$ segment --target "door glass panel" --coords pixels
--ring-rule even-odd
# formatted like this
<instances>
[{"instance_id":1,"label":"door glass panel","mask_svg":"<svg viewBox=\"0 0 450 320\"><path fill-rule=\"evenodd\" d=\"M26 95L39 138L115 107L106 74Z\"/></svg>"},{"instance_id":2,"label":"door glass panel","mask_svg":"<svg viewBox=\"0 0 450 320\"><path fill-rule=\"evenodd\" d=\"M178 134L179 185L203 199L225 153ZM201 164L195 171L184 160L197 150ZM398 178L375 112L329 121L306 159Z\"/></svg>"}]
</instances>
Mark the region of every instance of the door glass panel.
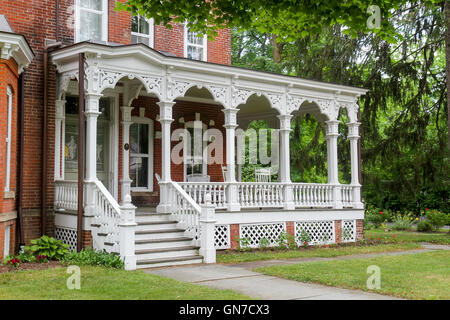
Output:
<instances>
[{"instance_id":1,"label":"door glass panel","mask_svg":"<svg viewBox=\"0 0 450 320\"><path fill-rule=\"evenodd\" d=\"M148 179L149 165L149 124L143 124L133 123L130 128L130 148L131 152L130 157L130 179L132 180L131 187L134 188L148 188L149 183Z\"/></svg>"}]
</instances>

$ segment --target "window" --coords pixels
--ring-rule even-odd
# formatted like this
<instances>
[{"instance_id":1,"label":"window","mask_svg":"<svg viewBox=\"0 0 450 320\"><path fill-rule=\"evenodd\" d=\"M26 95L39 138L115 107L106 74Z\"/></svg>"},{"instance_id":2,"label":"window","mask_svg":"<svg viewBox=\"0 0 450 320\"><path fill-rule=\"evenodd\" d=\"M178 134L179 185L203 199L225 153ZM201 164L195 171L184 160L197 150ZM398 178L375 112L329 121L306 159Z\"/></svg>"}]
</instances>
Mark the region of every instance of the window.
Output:
<instances>
[{"instance_id":1,"label":"window","mask_svg":"<svg viewBox=\"0 0 450 320\"><path fill-rule=\"evenodd\" d=\"M152 191L153 189L153 142L153 124L152 120L144 117L138 117L140 118L133 117L133 123L130 127L130 171L131 187L133 191Z\"/></svg>"},{"instance_id":2,"label":"window","mask_svg":"<svg viewBox=\"0 0 450 320\"><path fill-rule=\"evenodd\" d=\"M185 57L191 59L198 60L207 61L207 39L206 35L204 36L199 36L199 33L194 32L190 31L187 27L185 27L184 52Z\"/></svg>"},{"instance_id":3,"label":"window","mask_svg":"<svg viewBox=\"0 0 450 320\"><path fill-rule=\"evenodd\" d=\"M153 19L148 20L144 17L138 16L132 16L132 23L131 28L132 40L132 44L141 43L145 44L150 47L153 47Z\"/></svg>"},{"instance_id":4,"label":"window","mask_svg":"<svg viewBox=\"0 0 450 320\"><path fill-rule=\"evenodd\" d=\"M207 146L207 142L204 138L204 134L207 129L207 125L198 120L195 121L186 122L185 127L186 133L188 133L188 139L185 139L184 154L185 172L185 181L187 181L188 176L195 175L201 175L206 176L207 172L207 163L204 152L205 152Z\"/></svg>"},{"instance_id":5,"label":"window","mask_svg":"<svg viewBox=\"0 0 450 320\"><path fill-rule=\"evenodd\" d=\"M101 41L107 41L107 20L108 0L77 0L76 27L75 42L79 42L88 40Z\"/></svg>"},{"instance_id":6,"label":"window","mask_svg":"<svg viewBox=\"0 0 450 320\"><path fill-rule=\"evenodd\" d=\"M12 132L11 133L12 111L12 91L10 87L8 85L7 90L7 125L6 148L6 173L5 190L6 192L10 191L10 181L11 161L11 142L12 136L11 138Z\"/></svg>"}]
</instances>

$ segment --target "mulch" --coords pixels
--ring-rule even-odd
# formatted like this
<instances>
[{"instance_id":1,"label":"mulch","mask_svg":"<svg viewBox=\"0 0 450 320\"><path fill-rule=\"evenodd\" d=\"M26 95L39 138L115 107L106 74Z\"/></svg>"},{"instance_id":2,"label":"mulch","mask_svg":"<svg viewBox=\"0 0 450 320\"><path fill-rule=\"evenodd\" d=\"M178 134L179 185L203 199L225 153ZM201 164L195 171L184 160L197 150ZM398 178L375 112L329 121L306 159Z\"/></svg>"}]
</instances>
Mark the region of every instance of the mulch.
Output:
<instances>
[{"instance_id":1,"label":"mulch","mask_svg":"<svg viewBox=\"0 0 450 320\"><path fill-rule=\"evenodd\" d=\"M29 270L44 270L46 269L59 267L64 266L58 261L50 261L47 263L35 263L37 262L31 263L22 263L16 268L12 268L8 266L2 265L0 265L0 274L3 273L20 271Z\"/></svg>"}]
</instances>

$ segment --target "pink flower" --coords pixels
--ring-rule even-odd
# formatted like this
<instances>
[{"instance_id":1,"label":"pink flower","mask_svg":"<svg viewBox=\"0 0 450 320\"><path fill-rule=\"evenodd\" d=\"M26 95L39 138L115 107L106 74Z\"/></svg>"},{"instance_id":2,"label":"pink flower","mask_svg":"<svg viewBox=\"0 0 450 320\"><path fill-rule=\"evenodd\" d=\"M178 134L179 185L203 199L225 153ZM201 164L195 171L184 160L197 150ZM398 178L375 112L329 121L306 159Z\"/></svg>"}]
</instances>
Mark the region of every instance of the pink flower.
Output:
<instances>
[{"instance_id":1,"label":"pink flower","mask_svg":"<svg viewBox=\"0 0 450 320\"><path fill-rule=\"evenodd\" d=\"M381 212L380 210L379 214L383 214L382 210Z\"/></svg>"}]
</instances>

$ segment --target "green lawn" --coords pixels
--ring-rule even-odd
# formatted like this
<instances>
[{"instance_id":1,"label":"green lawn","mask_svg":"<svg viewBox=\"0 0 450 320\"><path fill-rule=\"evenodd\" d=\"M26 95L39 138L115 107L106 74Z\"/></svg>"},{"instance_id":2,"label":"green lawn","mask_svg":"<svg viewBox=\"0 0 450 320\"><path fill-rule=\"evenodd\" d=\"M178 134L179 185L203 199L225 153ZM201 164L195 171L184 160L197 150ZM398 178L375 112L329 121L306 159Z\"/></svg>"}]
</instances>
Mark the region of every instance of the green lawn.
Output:
<instances>
[{"instance_id":1,"label":"green lawn","mask_svg":"<svg viewBox=\"0 0 450 320\"><path fill-rule=\"evenodd\" d=\"M256 250L239 252L235 251L230 251L217 254L217 263L235 263L248 262L262 260L290 259L295 258L308 258L317 257L328 258L347 255L399 251L416 249L422 247L418 244L414 243L394 243L392 244L367 245L359 246L335 247L310 247L306 249L301 248L297 250Z\"/></svg>"},{"instance_id":2,"label":"green lawn","mask_svg":"<svg viewBox=\"0 0 450 320\"><path fill-rule=\"evenodd\" d=\"M141 271L133 272L96 267L84 266L81 270L81 290L67 290L66 281L70 275L66 273L66 268L58 268L43 270L13 272L0 274L0 300L11 299L27 300L32 299L56 300L77 299L97 300L112 299L120 300L124 299L181 300L191 299L198 300L250 299L245 296L229 290L217 290L198 285L189 284L158 276L147 274Z\"/></svg>"},{"instance_id":3,"label":"green lawn","mask_svg":"<svg viewBox=\"0 0 450 320\"><path fill-rule=\"evenodd\" d=\"M450 233L446 232L425 233L412 231L392 231L386 232L380 229L376 229L372 230L365 230L365 239L370 240L376 240L380 238L383 241L394 241L393 237L395 234L395 241L404 242L427 242L439 244L450 244Z\"/></svg>"},{"instance_id":4,"label":"green lawn","mask_svg":"<svg viewBox=\"0 0 450 320\"><path fill-rule=\"evenodd\" d=\"M450 250L437 251L398 256L381 256L376 258L366 259L342 260L319 262L314 262L291 265L264 267L256 269L255 271L270 275L303 282L319 283L332 286L357 289L411 299L450 299ZM380 267L381 277L381 290L368 290L366 284L369 275L366 268L371 265L376 265Z\"/></svg>"}]
</instances>

